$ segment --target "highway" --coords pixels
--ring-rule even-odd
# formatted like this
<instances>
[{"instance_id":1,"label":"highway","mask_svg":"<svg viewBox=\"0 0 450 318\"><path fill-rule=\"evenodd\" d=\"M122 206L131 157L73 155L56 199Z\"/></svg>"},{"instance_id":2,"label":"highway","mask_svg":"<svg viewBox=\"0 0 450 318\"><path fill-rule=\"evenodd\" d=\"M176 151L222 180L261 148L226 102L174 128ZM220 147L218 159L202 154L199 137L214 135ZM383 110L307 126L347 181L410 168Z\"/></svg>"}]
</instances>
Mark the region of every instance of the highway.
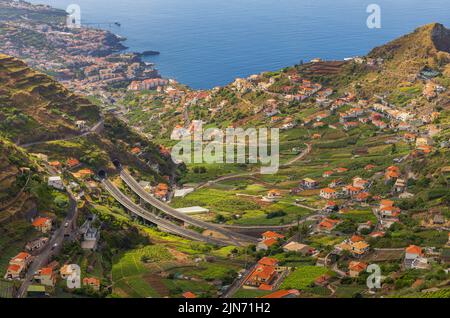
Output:
<instances>
[{"instance_id":1,"label":"highway","mask_svg":"<svg viewBox=\"0 0 450 318\"><path fill-rule=\"evenodd\" d=\"M160 217L159 217L136 204L131 200L113 184L113 183L106 179L102 179L102 184L107 191L120 203L126 208L133 213L138 216L157 225L162 229L170 233L178 235L189 239L222 246L230 245L230 243L223 240L218 239L211 237L204 236L194 231L186 229Z\"/></svg>"},{"instance_id":2,"label":"highway","mask_svg":"<svg viewBox=\"0 0 450 318\"><path fill-rule=\"evenodd\" d=\"M143 189L135 179L121 168L120 175L122 179L139 197L159 210L171 216L188 224L208 230L220 233L226 237L237 245L242 245L246 243L257 243L257 239L253 237L228 230L218 225L202 221L191 217L178 211L166 204L155 198L149 193Z\"/></svg>"}]
</instances>

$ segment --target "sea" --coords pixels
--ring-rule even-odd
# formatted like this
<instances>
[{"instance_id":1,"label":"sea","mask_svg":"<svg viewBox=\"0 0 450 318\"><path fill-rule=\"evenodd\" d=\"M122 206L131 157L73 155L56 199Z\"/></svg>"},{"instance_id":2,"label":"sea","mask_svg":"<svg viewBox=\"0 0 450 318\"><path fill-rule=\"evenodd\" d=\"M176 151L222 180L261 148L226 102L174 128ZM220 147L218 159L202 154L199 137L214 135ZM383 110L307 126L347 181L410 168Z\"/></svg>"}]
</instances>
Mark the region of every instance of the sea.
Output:
<instances>
[{"instance_id":1,"label":"sea","mask_svg":"<svg viewBox=\"0 0 450 318\"><path fill-rule=\"evenodd\" d=\"M244 77L266 71L271 71L316 58L334 60L366 54L373 48L412 31L422 25L438 21L450 28L450 0L219 0L31 0L32 3L46 4L65 10L69 4L78 4L81 10L81 23L90 27L103 28L127 38L125 45L132 51L140 52L150 50L159 51L161 55L144 57L146 61L154 63L163 77L172 78L195 89L208 89L232 82L235 78ZM375 4L376 11L368 11ZM367 24L368 17L373 23Z\"/></svg>"}]
</instances>

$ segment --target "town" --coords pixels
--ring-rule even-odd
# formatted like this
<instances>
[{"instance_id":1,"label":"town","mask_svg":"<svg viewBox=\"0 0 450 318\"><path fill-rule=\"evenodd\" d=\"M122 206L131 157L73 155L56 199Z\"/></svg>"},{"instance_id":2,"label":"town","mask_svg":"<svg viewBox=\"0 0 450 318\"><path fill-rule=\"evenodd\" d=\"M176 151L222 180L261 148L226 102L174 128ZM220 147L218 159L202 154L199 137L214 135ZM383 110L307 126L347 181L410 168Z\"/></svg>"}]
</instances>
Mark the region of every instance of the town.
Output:
<instances>
[{"instance_id":1,"label":"town","mask_svg":"<svg viewBox=\"0 0 450 318\"><path fill-rule=\"evenodd\" d=\"M0 297L21 297L242 298L303 298L448 297L450 250L449 75L450 52L433 37L449 33L441 24L427 25L363 56L351 57L339 62L318 58L279 70L255 74L209 90L194 90L171 79L161 78L154 65L143 62L138 53L124 53L121 39L108 32L87 28L68 30L59 24L17 19L1 21L0 78L9 79L2 82L1 139L0 184L11 191L0 192L0 271ZM237 163L181 162L170 157L177 140L205 128L279 128L280 165L277 173L265 174L250 160ZM59 11L22 2L0 2L1 6L35 11L58 19ZM24 31L39 39L38 45L21 45ZM372 265L379 269L379 286L369 284ZM70 91L87 96L88 100L78 99ZM28 129L12 129L17 122ZM65 100L62 107L51 99ZM30 109L30 100L40 106Z\"/></svg>"}]
</instances>

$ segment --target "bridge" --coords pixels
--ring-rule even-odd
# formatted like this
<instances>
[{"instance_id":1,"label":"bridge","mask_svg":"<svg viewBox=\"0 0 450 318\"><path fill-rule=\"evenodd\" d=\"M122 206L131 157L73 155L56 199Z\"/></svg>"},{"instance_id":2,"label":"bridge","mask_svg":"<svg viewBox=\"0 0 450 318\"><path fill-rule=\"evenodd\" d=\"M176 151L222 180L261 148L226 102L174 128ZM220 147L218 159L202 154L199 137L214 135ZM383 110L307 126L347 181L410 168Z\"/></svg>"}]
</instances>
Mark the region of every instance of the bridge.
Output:
<instances>
[{"instance_id":1,"label":"bridge","mask_svg":"<svg viewBox=\"0 0 450 318\"><path fill-rule=\"evenodd\" d=\"M162 230L192 240L223 246L230 245L230 242L212 237L204 236L196 232L177 225L150 212L132 201L111 182L99 174L102 179L102 184L106 191L110 193L115 199L131 212L141 218L157 225Z\"/></svg>"},{"instance_id":2,"label":"bridge","mask_svg":"<svg viewBox=\"0 0 450 318\"><path fill-rule=\"evenodd\" d=\"M250 243L257 244L257 239L253 237L231 231L219 225L199 220L182 213L171 207L167 204L162 202L143 189L136 180L116 163L115 165L120 171L120 176L125 183L143 200L155 208L172 217L188 224L218 233L225 237L236 245L244 245Z\"/></svg>"}]
</instances>

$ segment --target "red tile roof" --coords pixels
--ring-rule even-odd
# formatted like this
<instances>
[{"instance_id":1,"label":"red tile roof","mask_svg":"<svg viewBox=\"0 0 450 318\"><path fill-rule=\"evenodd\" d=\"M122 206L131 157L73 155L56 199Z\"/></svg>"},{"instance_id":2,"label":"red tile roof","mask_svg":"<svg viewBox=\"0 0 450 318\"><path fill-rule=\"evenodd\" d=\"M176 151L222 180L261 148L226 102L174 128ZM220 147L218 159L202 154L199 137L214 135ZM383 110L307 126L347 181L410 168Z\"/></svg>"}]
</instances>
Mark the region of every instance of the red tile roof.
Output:
<instances>
[{"instance_id":1,"label":"red tile roof","mask_svg":"<svg viewBox=\"0 0 450 318\"><path fill-rule=\"evenodd\" d=\"M51 219L44 217L39 217L35 219L32 224L35 227L40 227L44 226L47 222L51 221Z\"/></svg>"},{"instance_id":2,"label":"red tile roof","mask_svg":"<svg viewBox=\"0 0 450 318\"><path fill-rule=\"evenodd\" d=\"M7 270L10 272L16 272L16 273L20 271L22 267L22 266L16 264L13 264L9 265Z\"/></svg>"},{"instance_id":3,"label":"red tile roof","mask_svg":"<svg viewBox=\"0 0 450 318\"><path fill-rule=\"evenodd\" d=\"M266 257L262 257L258 262L258 264L268 266L276 266L278 264L278 260L274 258Z\"/></svg>"},{"instance_id":4,"label":"red tile roof","mask_svg":"<svg viewBox=\"0 0 450 318\"><path fill-rule=\"evenodd\" d=\"M277 243L278 243L278 240L275 238L271 238L267 239L261 242L268 247L272 246Z\"/></svg>"},{"instance_id":5,"label":"red tile roof","mask_svg":"<svg viewBox=\"0 0 450 318\"><path fill-rule=\"evenodd\" d=\"M410 246L406 248L406 253L412 254L423 255L423 251L421 247L414 245L410 245Z\"/></svg>"},{"instance_id":6,"label":"red tile roof","mask_svg":"<svg viewBox=\"0 0 450 318\"><path fill-rule=\"evenodd\" d=\"M261 297L262 298L284 298L287 296L292 295L299 296L300 294L301 293L297 290L293 289L289 290L280 290L265 296Z\"/></svg>"},{"instance_id":7,"label":"red tile roof","mask_svg":"<svg viewBox=\"0 0 450 318\"><path fill-rule=\"evenodd\" d=\"M349 264L349 270L354 271L359 273L363 271L367 268L368 264L364 263L365 262L351 261Z\"/></svg>"},{"instance_id":8,"label":"red tile roof","mask_svg":"<svg viewBox=\"0 0 450 318\"><path fill-rule=\"evenodd\" d=\"M271 231L267 231L263 233L262 236L263 237L267 239L271 238L280 239L284 239L285 236L281 234Z\"/></svg>"},{"instance_id":9,"label":"red tile roof","mask_svg":"<svg viewBox=\"0 0 450 318\"><path fill-rule=\"evenodd\" d=\"M184 292L182 295L183 297L188 299L197 298L197 296L193 293L189 291L188 292Z\"/></svg>"}]
</instances>

